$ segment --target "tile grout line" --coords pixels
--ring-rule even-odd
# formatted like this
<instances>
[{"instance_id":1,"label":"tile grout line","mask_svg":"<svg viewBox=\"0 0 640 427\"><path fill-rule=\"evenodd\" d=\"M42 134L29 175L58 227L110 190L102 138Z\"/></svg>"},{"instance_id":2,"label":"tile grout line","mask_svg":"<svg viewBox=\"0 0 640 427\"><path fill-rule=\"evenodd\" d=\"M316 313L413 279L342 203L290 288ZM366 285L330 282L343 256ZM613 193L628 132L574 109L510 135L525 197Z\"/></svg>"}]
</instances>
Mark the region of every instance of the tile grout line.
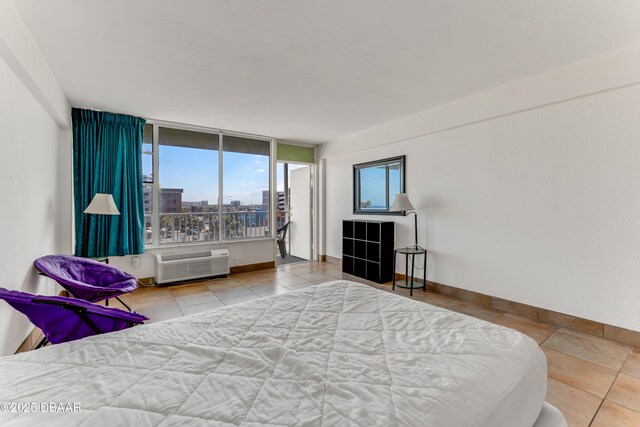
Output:
<instances>
[{"instance_id":1,"label":"tile grout line","mask_svg":"<svg viewBox=\"0 0 640 427\"><path fill-rule=\"evenodd\" d=\"M614 379L597 409L590 423L589 422L589 427L590 427L597 416L608 395L616 382L630 355L634 351L632 346L628 354L617 373ZM618 404L618 405L634 412L638 412L633 409L621 404L612 401L612 403Z\"/></svg>"},{"instance_id":2,"label":"tile grout line","mask_svg":"<svg viewBox=\"0 0 640 427\"><path fill-rule=\"evenodd\" d=\"M558 327L554 332L548 335L543 341L539 343L539 346L542 350L542 345L560 330L559 329Z\"/></svg>"}]
</instances>

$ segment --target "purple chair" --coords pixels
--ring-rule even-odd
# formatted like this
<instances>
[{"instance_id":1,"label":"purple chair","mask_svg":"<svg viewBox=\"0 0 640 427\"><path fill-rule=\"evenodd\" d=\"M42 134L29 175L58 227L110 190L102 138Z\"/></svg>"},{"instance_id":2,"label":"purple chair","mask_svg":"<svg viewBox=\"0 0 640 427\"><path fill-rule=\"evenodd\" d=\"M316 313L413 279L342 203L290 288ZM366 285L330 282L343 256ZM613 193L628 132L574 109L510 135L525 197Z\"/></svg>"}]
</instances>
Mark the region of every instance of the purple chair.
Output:
<instances>
[{"instance_id":1,"label":"purple chair","mask_svg":"<svg viewBox=\"0 0 640 427\"><path fill-rule=\"evenodd\" d=\"M130 311L132 310L117 296L137 290L137 280L131 275L105 263L86 258L67 255L49 255L37 259L34 263L37 270L42 274L55 280L73 296L87 301L94 302L105 300L108 306L108 298L115 298Z\"/></svg>"},{"instance_id":2,"label":"purple chair","mask_svg":"<svg viewBox=\"0 0 640 427\"><path fill-rule=\"evenodd\" d=\"M39 348L48 342L55 344L79 339L89 336L112 332L128 328L141 323L149 318L134 312L128 312L120 309L101 306L80 299L58 296L41 296L19 291L0 288L0 298L25 315L36 326L42 330L44 338L35 348Z\"/></svg>"}]
</instances>

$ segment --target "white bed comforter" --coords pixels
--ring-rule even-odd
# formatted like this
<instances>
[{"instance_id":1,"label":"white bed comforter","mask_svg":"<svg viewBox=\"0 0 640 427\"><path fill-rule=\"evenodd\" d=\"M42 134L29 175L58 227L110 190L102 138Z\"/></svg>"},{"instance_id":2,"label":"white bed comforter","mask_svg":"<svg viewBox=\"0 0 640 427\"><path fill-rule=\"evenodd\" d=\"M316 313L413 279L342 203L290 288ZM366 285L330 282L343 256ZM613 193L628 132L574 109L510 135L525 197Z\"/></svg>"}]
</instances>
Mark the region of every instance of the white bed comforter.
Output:
<instances>
[{"instance_id":1,"label":"white bed comforter","mask_svg":"<svg viewBox=\"0 0 640 427\"><path fill-rule=\"evenodd\" d=\"M0 402L80 404L81 412L0 413L0 425L58 425L115 426L216 425L387 426L400 425L446 427L490 425L532 425L543 402L545 390L538 391L526 414L501 413L510 393L528 381L539 380L544 355L534 341L515 331L353 282L336 281L298 291L181 318L63 344L0 359Z\"/></svg>"}]
</instances>

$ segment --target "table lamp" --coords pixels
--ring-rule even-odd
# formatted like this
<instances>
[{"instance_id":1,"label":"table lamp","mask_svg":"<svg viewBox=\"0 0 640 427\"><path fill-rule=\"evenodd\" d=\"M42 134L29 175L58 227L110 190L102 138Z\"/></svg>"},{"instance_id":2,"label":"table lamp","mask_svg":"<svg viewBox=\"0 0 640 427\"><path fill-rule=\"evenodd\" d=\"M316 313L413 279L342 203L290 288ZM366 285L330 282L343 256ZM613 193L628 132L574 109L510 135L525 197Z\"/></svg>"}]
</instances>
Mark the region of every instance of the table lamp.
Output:
<instances>
[{"instance_id":1,"label":"table lamp","mask_svg":"<svg viewBox=\"0 0 640 427\"><path fill-rule=\"evenodd\" d=\"M87 256L88 252L88 215L121 215L114 201L112 194L96 193L88 206L83 212L85 214L83 225L83 250L81 256Z\"/></svg>"},{"instance_id":2,"label":"table lamp","mask_svg":"<svg viewBox=\"0 0 640 427\"><path fill-rule=\"evenodd\" d=\"M416 210L410 201L406 193L397 193L395 195L392 207L390 209L391 212L400 212L404 216L409 215L407 214L412 213L415 215L414 220L415 248L420 248L418 245L417 220L417 215Z\"/></svg>"}]
</instances>

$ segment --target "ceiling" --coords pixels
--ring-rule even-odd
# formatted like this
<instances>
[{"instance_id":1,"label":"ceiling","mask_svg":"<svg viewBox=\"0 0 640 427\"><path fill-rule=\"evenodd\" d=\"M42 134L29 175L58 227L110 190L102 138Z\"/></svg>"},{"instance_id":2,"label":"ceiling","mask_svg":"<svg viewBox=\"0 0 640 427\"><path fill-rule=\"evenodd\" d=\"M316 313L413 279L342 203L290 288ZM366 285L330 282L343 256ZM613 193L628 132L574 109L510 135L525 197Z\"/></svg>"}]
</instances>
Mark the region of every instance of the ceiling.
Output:
<instances>
[{"instance_id":1,"label":"ceiling","mask_svg":"<svg viewBox=\"0 0 640 427\"><path fill-rule=\"evenodd\" d=\"M173 0L15 0L16 5L72 105L137 115L149 118L248 132L302 142L321 143L610 50L640 40L640 2L636 0L320 0Z\"/></svg>"}]
</instances>

